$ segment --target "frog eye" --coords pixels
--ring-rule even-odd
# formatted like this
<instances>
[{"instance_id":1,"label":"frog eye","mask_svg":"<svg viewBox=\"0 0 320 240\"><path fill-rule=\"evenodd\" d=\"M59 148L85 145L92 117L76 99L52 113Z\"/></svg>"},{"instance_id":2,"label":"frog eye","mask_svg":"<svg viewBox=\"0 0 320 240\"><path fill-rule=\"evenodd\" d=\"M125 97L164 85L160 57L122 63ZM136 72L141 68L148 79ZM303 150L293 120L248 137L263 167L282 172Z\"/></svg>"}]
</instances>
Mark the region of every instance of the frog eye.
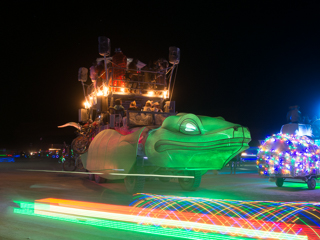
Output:
<instances>
[{"instance_id":1,"label":"frog eye","mask_svg":"<svg viewBox=\"0 0 320 240\"><path fill-rule=\"evenodd\" d=\"M201 133L199 129L199 128L195 122L190 119L187 119L183 121L180 126L180 132L187 134L189 134L194 135L199 134Z\"/></svg>"}]
</instances>

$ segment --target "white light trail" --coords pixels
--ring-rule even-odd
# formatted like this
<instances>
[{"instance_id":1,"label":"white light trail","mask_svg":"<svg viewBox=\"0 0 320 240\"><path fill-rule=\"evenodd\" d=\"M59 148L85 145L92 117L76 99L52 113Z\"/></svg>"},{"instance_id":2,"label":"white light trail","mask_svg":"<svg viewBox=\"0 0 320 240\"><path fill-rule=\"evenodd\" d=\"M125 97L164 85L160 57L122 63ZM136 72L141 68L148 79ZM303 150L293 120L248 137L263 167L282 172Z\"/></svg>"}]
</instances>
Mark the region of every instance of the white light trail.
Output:
<instances>
[{"instance_id":1,"label":"white light trail","mask_svg":"<svg viewBox=\"0 0 320 240\"><path fill-rule=\"evenodd\" d=\"M149 176L156 177L162 177L177 178L194 178L194 176L188 176L172 175L164 175L148 174L131 174L115 173L108 173L111 175L116 175L131 176L142 176L151 177Z\"/></svg>"},{"instance_id":2,"label":"white light trail","mask_svg":"<svg viewBox=\"0 0 320 240\"><path fill-rule=\"evenodd\" d=\"M100 175L105 173L93 172L82 172L66 171L61 171L45 170L41 170L25 169L18 169L16 170L23 171L30 171L41 172L58 173L65 173L82 174L93 174ZM103 170L99 170L102 171L124 171L124 169L101 169Z\"/></svg>"},{"instance_id":3,"label":"white light trail","mask_svg":"<svg viewBox=\"0 0 320 240\"><path fill-rule=\"evenodd\" d=\"M279 232L272 232L233 227L201 223L176 220L169 219L165 219L133 215L114 213L96 211L66 207L36 203L34 211L35 214L46 215L51 215L62 214L85 217L93 217L95 218L112 220L128 222L132 222L140 224L151 224L157 226L165 225L167 227L185 228L194 229L198 229L215 232L222 233L245 235L252 237L265 238L269 238L285 240L307 240L308 236L304 236Z\"/></svg>"}]
</instances>

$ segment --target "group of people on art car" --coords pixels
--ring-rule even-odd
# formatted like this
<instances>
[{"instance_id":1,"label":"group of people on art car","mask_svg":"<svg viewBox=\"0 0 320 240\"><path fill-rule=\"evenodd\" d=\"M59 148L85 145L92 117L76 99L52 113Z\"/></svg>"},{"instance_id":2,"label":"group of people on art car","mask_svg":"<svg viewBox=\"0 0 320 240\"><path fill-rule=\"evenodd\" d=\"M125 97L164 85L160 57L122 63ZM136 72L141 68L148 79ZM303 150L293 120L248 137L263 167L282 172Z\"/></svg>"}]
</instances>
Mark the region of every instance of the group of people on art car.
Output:
<instances>
[{"instance_id":1,"label":"group of people on art car","mask_svg":"<svg viewBox=\"0 0 320 240\"><path fill-rule=\"evenodd\" d=\"M153 103L153 101L148 100L145 105L145 106L142 110L142 111L153 112L163 112L161 108L159 103L157 102Z\"/></svg>"},{"instance_id":2,"label":"group of people on art car","mask_svg":"<svg viewBox=\"0 0 320 240\"><path fill-rule=\"evenodd\" d=\"M137 107L136 101L132 101L129 106L128 110L131 111L141 111L139 110L146 112L163 112L159 103L160 102L155 102L148 100L143 108L139 109L141 108ZM121 114L122 117L126 116L125 108L122 105L122 101L119 99L118 98L115 102L115 106L113 108L109 108L113 110L113 113L117 114Z\"/></svg>"},{"instance_id":3,"label":"group of people on art car","mask_svg":"<svg viewBox=\"0 0 320 240\"><path fill-rule=\"evenodd\" d=\"M164 112L161 108L159 103L148 100L143 108L141 108L137 107L136 101L132 101L128 109L130 111L137 111L137 113L131 112L129 117L126 113L125 109L122 104L122 102L120 99L116 99L114 107L110 108L111 112L111 113L118 114L121 116L117 116L117 119L121 118L121 120L116 120L122 122L124 126L126 126L128 121L127 118L130 117L129 121L134 125L147 125L151 123L152 121L152 114L148 113L142 113L145 112ZM156 123L161 122L161 124L165 117L166 116L156 116Z\"/></svg>"}]
</instances>

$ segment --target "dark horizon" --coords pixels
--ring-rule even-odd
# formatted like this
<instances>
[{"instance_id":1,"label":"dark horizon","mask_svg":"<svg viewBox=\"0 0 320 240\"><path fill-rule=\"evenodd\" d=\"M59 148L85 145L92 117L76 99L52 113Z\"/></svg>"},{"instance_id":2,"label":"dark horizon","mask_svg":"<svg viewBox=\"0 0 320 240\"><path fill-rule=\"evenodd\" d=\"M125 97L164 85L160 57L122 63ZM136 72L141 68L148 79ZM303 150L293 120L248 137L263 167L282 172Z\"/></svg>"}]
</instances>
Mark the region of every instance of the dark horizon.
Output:
<instances>
[{"instance_id":1,"label":"dark horizon","mask_svg":"<svg viewBox=\"0 0 320 240\"><path fill-rule=\"evenodd\" d=\"M60 144L64 141L71 142L75 129L69 128L58 130L57 126L72 121L77 122L78 111L84 100L81 84L77 80L78 68L83 67L89 68L94 60L98 57L98 36L105 36L111 39L112 55L115 48L120 47L127 57L136 58L145 63L162 58L168 59L168 50L170 46L180 47L181 57L173 97L178 112L190 112L198 115L221 116L228 121L238 123L249 128L254 142L279 131L282 125L286 123L286 115L291 105L300 105L301 115L320 116L320 42L319 15L320 5L317 1L281 3L275 2L247 4L221 1L208 4L191 5L174 3L171 5L151 3L141 4L137 3L93 6L88 3L82 7L53 5L44 1L36 4L12 2L4 17L11 20L5 25L5 44L4 86L2 90L2 100L3 112L0 148L13 148L17 146L35 144L42 142ZM100 11L103 7L109 10L105 15Z\"/></svg>"}]
</instances>

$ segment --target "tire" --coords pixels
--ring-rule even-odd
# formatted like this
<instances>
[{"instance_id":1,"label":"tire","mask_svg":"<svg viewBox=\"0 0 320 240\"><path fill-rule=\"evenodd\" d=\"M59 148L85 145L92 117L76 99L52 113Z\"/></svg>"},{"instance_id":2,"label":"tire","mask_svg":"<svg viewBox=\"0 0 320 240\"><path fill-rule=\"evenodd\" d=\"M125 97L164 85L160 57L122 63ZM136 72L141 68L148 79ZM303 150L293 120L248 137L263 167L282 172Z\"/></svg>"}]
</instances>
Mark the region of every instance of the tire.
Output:
<instances>
[{"instance_id":1,"label":"tire","mask_svg":"<svg viewBox=\"0 0 320 240\"><path fill-rule=\"evenodd\" d=\"M63 170L66 171L74 171L76 168L75 164L75 160L74 159L66 158L64 162L63 163Z\"/></svg>"},{"instance_id":2,"label":"tire","mask_svg":"<svg viewBox=\"0 0 320 240\"><path fill-rule=\"evenodd\" d=\"M76 166L78 170L84 170L85 169L80 159L80 162L78 162L77 166Z\"/></svg>"},{"instance_id":3,"label":"tire","mask_svg":"<svg viewBox=\"0 0 320 240\"><path fill-rule=\"evenodd\" d=\"M95 179L95 174L89 174L88 177L90 181L94 181Z\"/></svg>"},{"instance_id":4,"label":"tire","mask_svg":"<svg viewBox=\"0 0 320 240\"><path fill-rule=\"evenodd\" d=\"M144 192L143 191L145 183L145 177L143 176L127 176L124 180L125 186L128 193L132 194ZM139 166L140 167L136 166L129 172L133 174L136 173L144 174L144 168Z\"/></svg>"},{"instance_id":5,"label":"tire","mask_svg":"<svg viewBox=\"0 0 320 240\"><path fill-rule=\"evenodd\" d=\"M179 183L182 189L184 190L191 191L195 191L199 186L200 185L202 176L201 175L201 171L185 171L183 172L184 176L194 176L194 178L179 178Z\"/></svg>"},{"instance_id":6,"label":"tire","mask_svg":"<svg viewBox=\"0 0 320 240\"><path fill-rule=\"evenodd\" d=\"M88 149L90 141L88 137L81 135L79 136L73 140L72 145L73 146L71 146L74 152L78 154L82 154L88 151Z\"/></svg>"},{"instance_id":7,"label":"tire","mask_svg":"<svg viewBox=\"0 0 320 240\"><path fill-rule=\"evenodd\" d=\"M101 177L99 174L94 174L94 179L96 183L105 183L106 179Z\"/></svg>"},{"instance_id":8,"label":"tire","mask_svg":"<svg viewBox=\"0 0 320 240\"><path fill-rule=\"evenodd\" d=\"M307 181L308 189L310 190L314 190L316 186L316 179L315 178L311 178Z\"/></svg>"},{"instance_id":9,"label":"tire","mask_svg":"<svg viewBox=\"0 0 320 240\"><path fill-rule=\"evenodd\" d=\"M167 177L161 177L160 176L159 181L164 183L169 182L170 182L171 178Z\"/></svg>"},{"instance_id":10,"label":"tire","mask_svg":"<svg viewBox=\"0 0 320 240\"><path fill-rule=\"evenodd\" d=\"M276 184L278 187L282 187L284 182L284 178L276 178Z\"/></svg>"},{"instance_id":11,"label":"tire","mask_svg":"<svg viewBox=\"0 0 320 240\"><path fill-rule=\"evenodd\" d=\"M85 169L83 165L81 160L81 156L80 155L76 155L75 157L77 165L76 163L76 169L79 170L84 170Z\"/></svg>"}]
</instances>

